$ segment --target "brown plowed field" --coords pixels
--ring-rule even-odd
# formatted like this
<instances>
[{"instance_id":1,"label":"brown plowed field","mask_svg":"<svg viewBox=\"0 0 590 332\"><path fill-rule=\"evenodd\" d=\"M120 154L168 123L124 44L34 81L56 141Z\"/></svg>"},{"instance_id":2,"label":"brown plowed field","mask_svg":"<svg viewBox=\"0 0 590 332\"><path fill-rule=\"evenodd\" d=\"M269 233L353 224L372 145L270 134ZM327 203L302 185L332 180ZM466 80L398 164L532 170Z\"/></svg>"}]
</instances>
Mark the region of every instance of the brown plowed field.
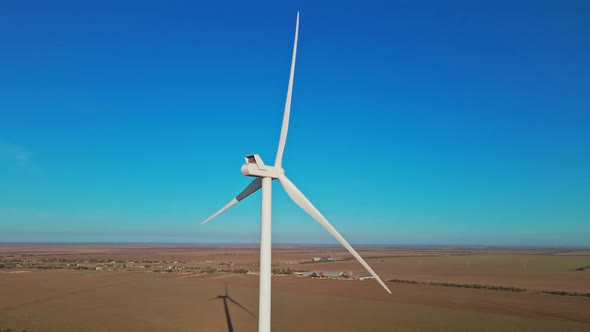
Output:
<instances>
[{"instance_id":1,"label":"brown plowed field","mask_svg":"<svg viewBox=\"0 0 590 332\"><path fill-rule=\"evenodd\" d=\"M360 252L385 280L394 278L420 282L441 282L527 288L525 292L479 289L386 282L394 294L386 294L375 281L319 279L278 275L273 278L272 327L276 331L590 331L590 297L545 294L541 291L590 292L590 269L579 271L575 268L590 265L590 251L577 250L571 254L564 250L521 249L409 248L361 248ZM170 273L150 272L154 269L110 271L60 269L44 270L25 268L0 269L0 332L4 329L35 331L228 331L222 300L208 300L223 293L225 283L232 297L251 312L258 313L258 276L225 272L201 273L199 269L212 268L233 268L257 270L258 250L256 246L122 245L0 245L0 255L3 260L80 260L82 265L91 260L149 261L177 261L180 265L198 270L176 270ZM341 247L273 247L273 260L276 268L312 271L351 271L354 275L367 274ZM241 309L229 302L230 315L235 331L257 331L257 320ZM332 255L338 260L331 263L306 263L314 257Z\"/></svg>"}]
</instances>

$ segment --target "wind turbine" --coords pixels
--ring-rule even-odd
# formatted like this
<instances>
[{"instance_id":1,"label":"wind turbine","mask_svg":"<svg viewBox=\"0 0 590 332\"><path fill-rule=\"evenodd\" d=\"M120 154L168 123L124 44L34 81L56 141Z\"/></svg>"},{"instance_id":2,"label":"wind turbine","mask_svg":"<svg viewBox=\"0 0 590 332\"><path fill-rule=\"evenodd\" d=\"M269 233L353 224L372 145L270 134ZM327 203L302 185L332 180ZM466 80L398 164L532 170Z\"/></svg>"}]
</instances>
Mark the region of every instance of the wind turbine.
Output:
<instances>
[{"instance_id":1,"label":"wind turbine","mask_svg":"<svg viewBox=\"0 0 590 332\"><path fill-rule=\"evenodd\" d=\"M223 295L218 295L217 297L209 298L209 300L222 299L223 301L228 329L229 332L233 332L233 327L231 319L227 302L228 299L230 301L242 309L255 318L256 318L256 316L229 296L228 293L228 289L226 284L225 286L225 294Z\"/></svg>"},{"instance_id":2,"label":"wind turbine","mask_svg":"<svg viewBox=\"0 0 590 332\"><path fill-rule=\"evenodd\" d=\"M297 17L291 67L281 132L274 166L266 166L258 154L249 155L245 157L246 164L241 167L241 171L244 176L256 177L246 188L226 205L202 223L205 224L239 202L258 190L262 189L260 259L259 302L259 332L270 332L271 312L271 206L272 180L278 180L292 200L312 217L343 245L378 282L390 294L392 293L385 284L365 261L327 220L286 176L282 165L282 161L288 129L296 58L299 22L299 11Z\"/></svg>"}]
</instances>

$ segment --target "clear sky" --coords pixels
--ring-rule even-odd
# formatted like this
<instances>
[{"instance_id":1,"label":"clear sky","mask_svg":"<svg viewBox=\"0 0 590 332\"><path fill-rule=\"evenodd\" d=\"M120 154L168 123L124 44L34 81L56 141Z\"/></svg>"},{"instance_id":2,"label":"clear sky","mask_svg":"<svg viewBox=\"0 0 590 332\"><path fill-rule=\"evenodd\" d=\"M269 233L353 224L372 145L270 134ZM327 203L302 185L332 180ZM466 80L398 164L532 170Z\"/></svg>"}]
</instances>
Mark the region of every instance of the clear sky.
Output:
<instances>
[{"instance_id":1,"label":"clear sky","mask_svg":"<svg viewBox=\"0 0 590 332\"><path fill-rule=\"evenodd\" d=\"M199 223L225 204L251 181L239 173L245 154L258 153L269 165L274 161L287 86L296 13L301 10L300 34L290 130L283 160L287 175L352 244L590 245L590 1L356 1L238 1L136 1L53 1L0 1L0 242L259 242L260 193L252 196L204 227ZM336 243L317 223L291 202L278 183L273 184L273 241L283 243Z\"/></svg>"}]
</instances>

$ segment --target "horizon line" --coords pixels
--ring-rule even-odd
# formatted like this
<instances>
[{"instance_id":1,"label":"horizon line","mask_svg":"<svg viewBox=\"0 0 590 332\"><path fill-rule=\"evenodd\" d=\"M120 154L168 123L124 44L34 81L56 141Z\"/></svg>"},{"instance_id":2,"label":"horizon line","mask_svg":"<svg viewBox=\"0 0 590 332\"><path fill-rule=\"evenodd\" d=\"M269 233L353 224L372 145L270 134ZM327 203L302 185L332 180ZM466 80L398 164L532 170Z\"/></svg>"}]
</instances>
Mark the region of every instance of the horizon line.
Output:
<instances>
[{"instance_id":1,"label":"horizon line","mask_svg":"<svg viewBox=\"0 0 590 332\"><path fill-rule=\"evenodd\" d=\"M104 241L89 242L85 241L39 241L35 242L27 241L0 241L0 246L5 245L150 245L171 246L175 245L186 246L258 246L260 242L240 242L236 243L228 242L162 242ZM590 245L586 246L582 245L533 245L511 244L437 244L402 244L384 243L366 244L358 243L353 245L357 247L372 247L427 248L471 248L475 249L496 248L540 249L590 249ZM345 248L338 244L312 243L296 243L284 242L282 243L273 243L273 246L318 247L340 247Z\"/></svg>"}]
</instances>

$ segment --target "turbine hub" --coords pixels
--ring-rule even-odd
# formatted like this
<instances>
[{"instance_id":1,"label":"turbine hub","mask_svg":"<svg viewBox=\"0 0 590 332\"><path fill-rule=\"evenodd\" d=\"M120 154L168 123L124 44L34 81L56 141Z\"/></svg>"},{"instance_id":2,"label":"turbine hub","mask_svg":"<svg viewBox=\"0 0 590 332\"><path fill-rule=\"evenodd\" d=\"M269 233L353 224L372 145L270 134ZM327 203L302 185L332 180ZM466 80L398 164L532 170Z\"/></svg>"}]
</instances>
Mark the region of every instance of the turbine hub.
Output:
<instances>
[{"instance_id":1,"label":"turbine hub","mask_svg":"<svg viewBox=\"0 0 590 332\"><path fill-rule=\"evenodd\" d=\"M276 179L281 175L285 174L284 169L265 165L259 155L253 154L245 157L246 163L241 167L241 171L244 176L260 177L264 178L265 177Z\"/></svg>"}]
</instances>

